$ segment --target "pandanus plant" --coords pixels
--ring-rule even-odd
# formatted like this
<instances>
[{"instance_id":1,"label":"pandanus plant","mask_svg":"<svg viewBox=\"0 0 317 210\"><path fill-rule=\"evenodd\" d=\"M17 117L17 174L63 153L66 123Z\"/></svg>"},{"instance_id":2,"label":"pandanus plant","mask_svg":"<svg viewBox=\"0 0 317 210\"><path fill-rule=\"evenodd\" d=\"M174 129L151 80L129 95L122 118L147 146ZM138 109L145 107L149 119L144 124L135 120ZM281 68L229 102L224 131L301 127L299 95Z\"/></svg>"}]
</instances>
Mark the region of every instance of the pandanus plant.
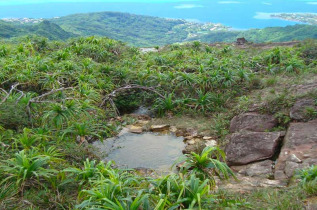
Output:
<instances>
[{"instance_id":1,"label":"pandanus plant","mask_svg":"<svg viewBox=\"0 0 317 210\"><path fill-rule=\"evenodd\" d=\"M226 163L221 161L225 161L226 157L224 151L217 147L207 147L199 154L192 152L189 154L185 154L185 156L177 161L178 163L182 162L185 163L181 166L180 171L185 174L188 173L195 174L202 179L209 178L213 186L215 186L215 176L217 176L221 179L229 179L231 176L235 178L234 174L231 170L226 164Z\"/></svg>"}]
</instances>

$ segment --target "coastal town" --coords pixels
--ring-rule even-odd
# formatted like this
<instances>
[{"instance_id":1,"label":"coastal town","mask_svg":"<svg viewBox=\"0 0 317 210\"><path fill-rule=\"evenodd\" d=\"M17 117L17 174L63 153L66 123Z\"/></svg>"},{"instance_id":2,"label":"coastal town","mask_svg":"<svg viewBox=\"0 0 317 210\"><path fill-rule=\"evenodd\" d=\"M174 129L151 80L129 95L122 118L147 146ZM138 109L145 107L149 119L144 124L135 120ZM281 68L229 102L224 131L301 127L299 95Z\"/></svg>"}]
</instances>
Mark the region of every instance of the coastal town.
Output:
<instances>
[{"instance_id":1,"label":"coastal town","mask_svg":"<svg viewBox=\"0 0 317 210\"><path fill-rule=\"evenodd\" d=\"M304 23L312 25L317 25L317 13L274 13L276 14L271 14L271 17L274 18L290 21L294 21L302 23Z\"/></svg>"}]
</instances>

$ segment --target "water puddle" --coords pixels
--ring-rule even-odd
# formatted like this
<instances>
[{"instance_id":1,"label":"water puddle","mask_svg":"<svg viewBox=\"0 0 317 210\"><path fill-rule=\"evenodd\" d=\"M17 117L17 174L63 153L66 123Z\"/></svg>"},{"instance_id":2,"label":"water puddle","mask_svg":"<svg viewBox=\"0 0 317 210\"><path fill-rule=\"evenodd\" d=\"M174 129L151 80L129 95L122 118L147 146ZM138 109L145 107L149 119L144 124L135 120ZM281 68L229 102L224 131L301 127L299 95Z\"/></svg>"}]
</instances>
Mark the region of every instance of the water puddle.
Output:
<instances>
[{"instance_id":1,"label":"water puddle","mask_svg":"<svg viewBox=\"0 0 317 210\"><path fill-rule=\"evenodd\" d=\"M183 137L177 137L173 135L169 134L147 133L139 134L135 134L123 131L118 137L114 138L108 139L102 142L98 141L93 144L94 147L98 148L99 155L103 156L103 159L108 161L111 160L115 161L118 167L123 168L148 168L163 171L168 171L176 160L182 155L182 150L186 147L183 141Z\"/></svg>"}]
</instances>

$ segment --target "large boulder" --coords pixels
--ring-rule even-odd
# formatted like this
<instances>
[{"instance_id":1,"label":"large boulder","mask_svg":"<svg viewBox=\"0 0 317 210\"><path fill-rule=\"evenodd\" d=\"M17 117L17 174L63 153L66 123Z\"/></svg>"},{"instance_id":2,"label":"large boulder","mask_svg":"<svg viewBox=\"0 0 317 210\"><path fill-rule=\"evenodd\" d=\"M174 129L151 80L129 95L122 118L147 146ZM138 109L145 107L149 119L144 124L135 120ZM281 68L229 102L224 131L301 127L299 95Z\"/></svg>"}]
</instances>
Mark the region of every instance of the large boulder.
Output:
<instances>
[{"instance_id":1,"label":"large boulder","mask_svg":"<svg viewBox=\"0 0 317 210\"><path fill-rule=\"evenodd\" d=\"M245 165L254 162L271 158L274 156L278 148L281 138L280 132L246 132L242 133L235 133L230 136L230 141L226 148L227 161L228 165Z\"/></svg>"},{"instance_id":2,"label":"large boulder","mask_svg":"<svg viewBox=\"0 0 317 210\"><path fill-rule=\"evenodd\" d=\"M276 119L273 116L269 115L264 115L256 113L245 113L234 117L231 121L230 128L230 132L233 133L238 132L242 130L245 130L257 132L261 132L268 131L275 127L278 123Z\"/></svg>"},{"instance_id":3,"label":"large boulder","mask_svg":"<svg viewBox=\"0 0 317 210\"><path fill-rule=\"evenodd\" d=\"M285 179L289 178L293 176L296 170L306 168L312 165L317 165L317 119L309 122L295 123L291 123L289 128L285 137L284 144L282 148L275 167L275 179Z\"/></svg>"},{"instance_id":4,"label":"large boulder","mask_svg":"<svg viewBox=\"0 0 317 210\"><path fill-rule=\"evenodd\" d=\"M317 105L316 105L314 100L309 98L305 98L298 100L291 109L290 112L290 117L295 120L302 121L308 121L311 116L307 113L307 109L311 109L316 111L317 113Z\"/></svg>"}]
</instances>

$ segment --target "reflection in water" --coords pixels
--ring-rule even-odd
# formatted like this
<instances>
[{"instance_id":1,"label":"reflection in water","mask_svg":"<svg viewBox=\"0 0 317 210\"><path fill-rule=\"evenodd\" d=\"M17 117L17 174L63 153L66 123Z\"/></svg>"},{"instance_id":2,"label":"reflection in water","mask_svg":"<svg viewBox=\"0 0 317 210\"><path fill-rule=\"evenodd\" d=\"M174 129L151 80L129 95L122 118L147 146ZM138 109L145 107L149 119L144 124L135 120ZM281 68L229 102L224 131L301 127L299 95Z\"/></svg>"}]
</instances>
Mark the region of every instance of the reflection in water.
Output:
<instances>
[{"instance_id":1,"label":"reflection in water","mask_svg":"<svg viewBox=\"0 0 317 210\"><path fill-rule=\"evenodd\" d=\"M178 159L182 155L182 151L186 145L183 142L183 137L177 137L173 135L165 135L153 133L134 134L130 133L126 133L116 138L108 139L103 142L95 142L93 145L97 148L99 148L99 152L103 155L108 155L104 160L114 160L120 168L140 168L138 167L148 168L167 171L173 165L174 161Z\"/></svg>"}]
</instances>

